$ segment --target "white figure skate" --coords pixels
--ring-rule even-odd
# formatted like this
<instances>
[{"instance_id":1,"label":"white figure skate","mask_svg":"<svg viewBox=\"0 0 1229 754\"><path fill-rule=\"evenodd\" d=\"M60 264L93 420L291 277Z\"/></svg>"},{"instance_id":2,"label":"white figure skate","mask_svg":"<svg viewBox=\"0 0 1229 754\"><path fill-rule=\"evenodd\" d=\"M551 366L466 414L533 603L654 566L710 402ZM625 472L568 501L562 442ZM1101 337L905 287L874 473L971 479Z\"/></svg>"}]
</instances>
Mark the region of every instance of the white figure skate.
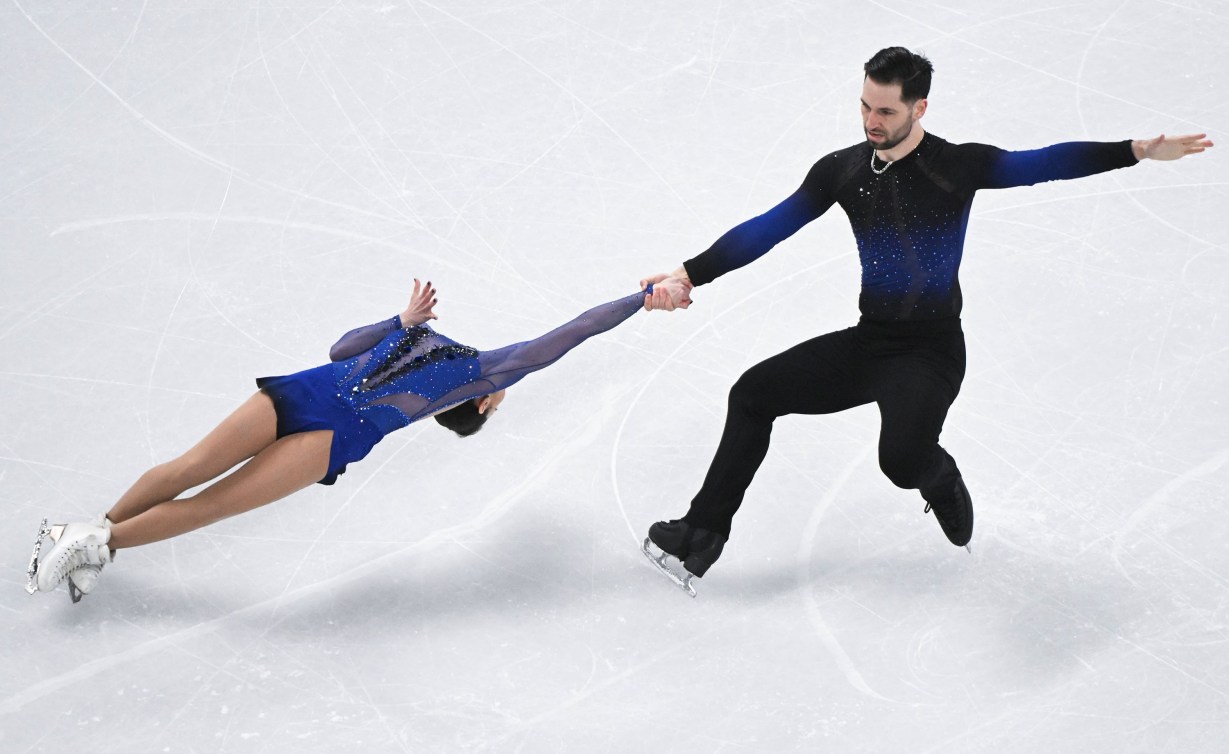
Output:
<instances>
[{"instance_id":1,"label":"white figure skate","mask_svg":"<svg viewBox=\"0 0 1229 754\"><path fill-rule=\"evenodd\" d=\"M81 596L91 593L99 578L103 567L102 563L95 564L87 563L70 572L68 577L70 596L75 595L73 602L79 601ZM100 514L92 523L109 531L112 523L104 514ZM114 559L116 554L113 549L110 553L110 560Z\"/></svg>"},{"instance_id":2,"label":"white figure skate","mask_svg":"<svg viewBox=\"0 0 1229 754\"><path fill-rule=\"evenodd\" d=\"M105 526L92 523L76 523L48 526L46 518L41 522L27 573L27 592L32 594L36 591L53 592L62 582L66 581L72 602L77 603L84 594L93 589L103 565L111 562L109 521L104 518ZM49 538L54 544L50 551L40 560L44 538ZM69 576L83 568L88 569L80 575L80 580L85 586L84 590Z\"/></svg>"}]
</instances>

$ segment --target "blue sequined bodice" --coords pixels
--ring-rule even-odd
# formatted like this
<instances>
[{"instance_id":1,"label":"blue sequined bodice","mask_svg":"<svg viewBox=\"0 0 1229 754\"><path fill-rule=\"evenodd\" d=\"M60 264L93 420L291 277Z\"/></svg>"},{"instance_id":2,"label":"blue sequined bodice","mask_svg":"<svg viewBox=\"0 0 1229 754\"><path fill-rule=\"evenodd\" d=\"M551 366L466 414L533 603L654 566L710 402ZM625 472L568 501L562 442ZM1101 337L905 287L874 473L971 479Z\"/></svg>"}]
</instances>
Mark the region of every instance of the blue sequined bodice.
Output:
<instances>
[{"instance_id":1,"label":"blue sequined bodice","mask_svg":"<svg viewBox=\"0 0 1229 754\"><path fill-rule=\"evenodd\" d=\"M374 422L386 433L410 424L420 410L458 388L481 378L481 369L476 349L457 343L426 326L416 326L392 331L372 348L356 357L333 363L334 377L341 396L364 417Z\"/></svg>"},{"instance_id":2,"label":"blue sequined bodice","mask_svg":"<svg viewBox=\"0 0 1229 754\"><path fill-rule=\"evenodd\" d=\"M483 352L449 339L425 325L402 327L400 315L349 331L329 349L337 398L346 401L361 418L374 424L385 434L460 403L508 388L528 374L548 366L588 338L611 329L641 309L646 293L641 291L589 309L567 323L535 339Z\"/></svg>"}]
</instances>

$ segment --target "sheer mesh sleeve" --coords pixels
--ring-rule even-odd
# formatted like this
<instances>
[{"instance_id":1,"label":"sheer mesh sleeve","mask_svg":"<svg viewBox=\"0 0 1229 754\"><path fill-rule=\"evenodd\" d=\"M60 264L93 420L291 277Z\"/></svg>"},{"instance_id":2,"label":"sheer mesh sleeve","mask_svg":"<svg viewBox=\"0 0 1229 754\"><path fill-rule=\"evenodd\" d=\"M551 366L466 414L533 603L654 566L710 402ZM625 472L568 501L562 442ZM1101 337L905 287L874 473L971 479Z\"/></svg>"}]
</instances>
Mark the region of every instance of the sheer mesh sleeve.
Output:
<instances>
[{"instance_id":1,"label":"sheer mesh sleeve","mask_svg":"<svg viewBox=\"0 0 1229 754\"><path fill-rule=\"evenodd\" d=\"M630 317L643 306L646 292L640 291L625 297L590 309L569 322L536 339L489 351L480 352L478 356L482 377L457 388L416 412L415 419L459 403L509 387L528 374L550 365L590 337L612 329Z\"/></svg>"},{"instance_id":2,"label":"sheer mesh sleeve","mask_svg":"<svg viewBox=\"0 0 1229 754\"><path fill-rule=\"evenodd\" d=\"M342 361L358 355L370 349L380 342L385 336L394 331L401 328L400 315L396 315L390 319L351 330L341 337L330 349L330 360L334 362Z\"/></svg>"},{"instance_id":3,"label":"sheer mesh sleeve","mask_svg":"<svg viewBox=\"0 0 1229 754\"><path fill-rule=\"evenodd\" d=\"M481 353L479 357L484 378L497 390L506 388L528 374L552 364L569 351L591 337L614 328L643 308L646 292L639 291L628 296L590 309L569 322L536 339Z\"/></svg>"}]
</instances>

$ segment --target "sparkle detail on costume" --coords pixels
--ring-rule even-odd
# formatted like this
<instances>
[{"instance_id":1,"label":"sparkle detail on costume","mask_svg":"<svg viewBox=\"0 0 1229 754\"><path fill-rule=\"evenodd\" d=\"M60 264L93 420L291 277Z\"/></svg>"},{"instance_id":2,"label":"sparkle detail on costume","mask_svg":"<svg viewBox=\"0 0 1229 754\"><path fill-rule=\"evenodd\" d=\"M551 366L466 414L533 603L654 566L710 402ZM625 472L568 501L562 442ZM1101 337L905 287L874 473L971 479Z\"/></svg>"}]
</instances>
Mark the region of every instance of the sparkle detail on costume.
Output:
<instances>
[{"instance_id":1,"label":"sparkle detail on costume","mask_svg":"<svg viewBox=\"0 0 1229 754\"><path fill-rule=\"evenodd\" d=\"M384 434L405 426L423 415L425 408L459 386L474 383L481 375L477 349L457 343L424 324L396 330L384 336L374 347L352 358L333 364L334 377L343 398L361 417L375 423Z\"/></svg>"}]
</instances>

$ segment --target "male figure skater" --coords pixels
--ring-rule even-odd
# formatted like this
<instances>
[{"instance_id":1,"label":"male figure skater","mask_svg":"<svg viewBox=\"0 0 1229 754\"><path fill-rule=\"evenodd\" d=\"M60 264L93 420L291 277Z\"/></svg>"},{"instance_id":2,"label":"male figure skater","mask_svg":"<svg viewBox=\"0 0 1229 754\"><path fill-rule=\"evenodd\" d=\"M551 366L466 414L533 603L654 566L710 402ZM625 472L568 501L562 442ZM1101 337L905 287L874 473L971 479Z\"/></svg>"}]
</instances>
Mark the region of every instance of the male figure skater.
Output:
<instances>
[{"instance_id":1,"label":"male figure skater","mask_svg":"<svg viewBox=\"0 0 1229 754\"><path fill-rule=\"evenodd\" d=\"M888 479L903 489L918 489L952 545L967 546L974 526L971 498L955 461L938 443L946 413L959 392L965 369L965 349L960 317L962 299L957 275L974 192L983 188L1004 188L1086 176L1135 164L1142 159L1173 160L1214 146L1203 134L1130 141L1065 143L1030 151L1011 152L981 144L951 144L922 129L933 68L926 58L899 46L880 50L865 64L861 106L865 141L824 156L810 170L800 187L776 207L729 230L708 249L671 273L646 277L641 286L674 278L690 290L757 259L837 203L846 212L857 240L862 272L858 325L805 341L747 370L731 389L723 435L702 486L682 519L653 524L644 550L663 567L669 554L681 561L688 574L674 579L690 591L690 576L702 576L721 553L744 494L767 451L774 418L788 414L828 414L875 401L880 411L879 464ZM690 295L675 303L664 291L647 297L645 307L670 310L690 305Z\"/></svg>"}]
</instances>

